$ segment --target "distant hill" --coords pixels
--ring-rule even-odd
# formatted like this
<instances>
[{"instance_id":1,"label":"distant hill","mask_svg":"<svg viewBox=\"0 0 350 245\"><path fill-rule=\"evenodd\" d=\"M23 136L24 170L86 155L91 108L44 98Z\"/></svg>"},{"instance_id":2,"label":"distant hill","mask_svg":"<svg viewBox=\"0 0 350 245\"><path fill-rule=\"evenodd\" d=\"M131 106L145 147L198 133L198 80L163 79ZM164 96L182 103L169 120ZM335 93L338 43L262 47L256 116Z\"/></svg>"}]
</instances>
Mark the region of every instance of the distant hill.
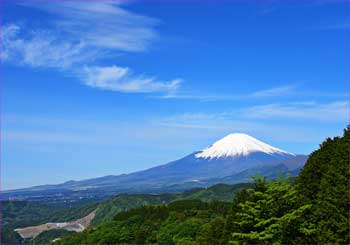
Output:
<instances>
[{"instance_id":1,"label":"distant hill","mask_svg":"<svg viewBox=\"0 0 350 245\"><path fill-rule=\"evenodd\" d=\"M205 187L220 183L232 184L250 181L250 175L261 174L273 179L279 171L296 175L305 163L307 156L303 155L296 155L269 145L248 135L236 133L237 134L230 134L223 138L217 141L207 148L201 151L195 152L178 160L152 168L134 173L115 176L113 175L97 178L79 181L70 181L57 185L45 185L22 189L2 192L2 199L10 199L40 201L44 201L48 203L71 202L86 200L100 200L121 193L154 193L152 194L163 193L178 192L199 187Z\"/></svg>"},{"instance_id":2,"label":"distant hill","mask_svg":"<svg viewBox=\"0 0 350 245\"><path fill-rule=\"evenodd\" d=\"M93 226L112 220L117 213L144 206L154 204L162 204L169 203L176 200L195 200L212 201L210 200L232 201L234 194L246 188L252 187L253 183L243 183L233 185L219 184L206 188L198 188L180 193L152 194L121 194L107 200L98 202L94 202L77 207L69 208L56 205L49 205L38 202L18 201L2 201L3 211L3 224L2 235L3 243L21 243L22 239L13 229L42 224L49 222L65 222L81 218L87 215L94 210L96 210L96 215L92 222ZM35 240L42 243L47 242L55 238L59 235L69 235L71 232L53 230L45 232L39 235Z\"/></svg>"}]
</instances>

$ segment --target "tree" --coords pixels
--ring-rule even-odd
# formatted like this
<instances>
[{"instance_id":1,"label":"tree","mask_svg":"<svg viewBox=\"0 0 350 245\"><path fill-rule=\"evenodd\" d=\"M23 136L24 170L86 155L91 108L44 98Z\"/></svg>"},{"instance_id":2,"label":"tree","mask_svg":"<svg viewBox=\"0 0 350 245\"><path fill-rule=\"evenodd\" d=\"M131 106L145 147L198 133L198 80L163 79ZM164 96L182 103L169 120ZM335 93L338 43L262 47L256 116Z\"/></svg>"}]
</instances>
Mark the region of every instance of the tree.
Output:
<instances>
[{"instance_id":1,"label":"tree","mask_svg":"<svg viewBox=\"0 0 350 245\"><path fill-rule=\"evenodd\" d=\"M313 242L318 243L350 243L350 225L349 221L350 199L350 158L349 160L350 147L349 126L345 129L342 137L335 137L332 139L328 138L320 145L320 149L312 153L296 181L296 187L303 202L313 205L314 209L311 218L316 226L316 231L313 236Z\"/></svg>"},{"instance_id":2,"label":"tree","mask_svg":"<svg viewBox=\"0 0 350 245\"><path fill-rule=\"evenodd\" d=\"M245 201L238 204L237 209L234 215L234 231L231 240L232 243L286 243L291 241L290 237L297 236L302 233L309 231L309 227L303 230L295 227L288 227L290 223L294 223L298 220L302 220L307 211L311 209L311 205L299 206L295 190L292 184L289 176L285 180L280 177L276 180L267 182L262 178L255 178L255 189L250 189L246 190Z\"/></svg>"}]
</instances>

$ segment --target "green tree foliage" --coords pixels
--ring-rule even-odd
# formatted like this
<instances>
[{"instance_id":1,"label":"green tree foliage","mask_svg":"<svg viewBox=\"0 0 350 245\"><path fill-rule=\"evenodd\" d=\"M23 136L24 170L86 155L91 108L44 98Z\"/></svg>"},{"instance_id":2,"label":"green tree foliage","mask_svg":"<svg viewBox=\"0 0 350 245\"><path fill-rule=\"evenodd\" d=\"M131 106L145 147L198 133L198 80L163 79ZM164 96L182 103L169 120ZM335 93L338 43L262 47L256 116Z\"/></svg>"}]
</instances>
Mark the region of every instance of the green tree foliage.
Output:
<instances>
[{"instance_id":1,"label":"green tree foliage","mask_svg":"<svg viewBox=\"0 0 350 245\"><path fill-rule=\"evenodd\" d=\"M61 241L62 244L100 244L104 243L113 244L121 243L144 244L158 243L163 244L179 244L218 243L218 240L225 244L224 237L224 229L226 216L231 207L230 203L218 201L209 202L209 203L198 200L178 200L165 205L146 206L117 214L112 222L105 223L97 227L74 235Z\"/></svg>"},{"instance_id":2,"label":"green tree foliage","mask_svg":"<svg viewBox=\"0 0 350 245\"><path fill-rule=\"evenodd\" d=\"M235 203L235 212L233 216L233 232L231 240L232 243L249 243L253 244L276 243L292 243L299 236L305 237L310 230L309 227L301 229L298 222L303 219L311 209L311 205L300 205L293 185L291 183L289 176L285 179L279 178L277 180L267 182L262 178L256 178L256 187L245 191L244 201Z\"/></svg>"},{"instance_id":3,"label":"green tree foliage","mask_svg":"<svg viewBox=\"0 0 350 245\"><path fill-rule=\"evenodd\" d=\"M342 137L329 138L320 145L320 149L312 153L296 181L292 184L289 178L266 182L263 178L255 178L255 189L247 189L236 196L233 208L233 215L229 216L232 233L231 242L236 243L291 243L336 243L345 244L350 242L349 236L350 232L349 215L350 204L349 195L350 186L349 182L350 176L349 171L349 127L345 129Z\"/></svg>"},{"instance_id":4,"label":"green tree foliage","mask_svg":"<svg viewBox=\"0 0 350 245\"><path fill-rule=\"evenodd\" d=\"M350 153L350 146L349 127L347 127L342 137L336 137L332 139L328 138L320 145L320 149L312 153L305 166L296 181L296 187L303 202L313 206L311 218L315 225L315 231L311 238L314 243L350 243L350 226L349 221L350 199L350 161L349 157Z\"/></svg>"}]
</instances>

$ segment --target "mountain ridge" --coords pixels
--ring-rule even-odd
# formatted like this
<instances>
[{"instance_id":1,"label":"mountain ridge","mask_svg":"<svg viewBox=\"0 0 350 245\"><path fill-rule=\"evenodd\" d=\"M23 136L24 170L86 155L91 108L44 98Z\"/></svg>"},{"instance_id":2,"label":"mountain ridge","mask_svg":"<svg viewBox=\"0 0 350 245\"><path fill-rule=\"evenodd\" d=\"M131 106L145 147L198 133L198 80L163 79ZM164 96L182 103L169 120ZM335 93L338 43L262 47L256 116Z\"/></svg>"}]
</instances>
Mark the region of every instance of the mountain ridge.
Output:
<instances>
[{"instance_id":1,"label":"mountain ridge","mask_svg":"<svg viewBox=\"0 0 350 245\"><path fill-rule=\"evenodd\" d=\"M53 185L44 185L2 192L5 198L16 198L26 200L34 196L40 197L51 196L55 198L59 196L75 196L75 198L100 198L105 194L110 196L120 193L151 193L174 192L183 191L187 189L198 187L205 187L209 185L225 182L225 180L230 179L227 183L232 184L240 182L248 181L251 174L257 174L267 172L272 175L275 175L271 173L280 171L293 173L302 167L308 156L300 155L296 155L269 145L250 136L245 134L235 133L237 134L230 134L215 142L204 150L195 152L177 160L169 162L165 164L128 174L112 175L78 181L68 181L61 184ZM250 175L241 175L245 172ZM265 167L269 171L264 171ZM99 197L96 196L98 192Z\"/></svg>"}]
</instances>

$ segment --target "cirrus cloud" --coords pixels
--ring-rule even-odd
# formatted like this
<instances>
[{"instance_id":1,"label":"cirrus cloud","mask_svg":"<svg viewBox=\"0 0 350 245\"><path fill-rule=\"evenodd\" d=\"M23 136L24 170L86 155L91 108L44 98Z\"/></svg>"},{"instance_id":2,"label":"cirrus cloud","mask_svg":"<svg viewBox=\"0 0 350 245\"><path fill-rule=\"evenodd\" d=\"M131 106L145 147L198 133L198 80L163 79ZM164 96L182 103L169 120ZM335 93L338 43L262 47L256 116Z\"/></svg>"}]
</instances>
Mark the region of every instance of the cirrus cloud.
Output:
<instances>
[{"instance_id":1,"label":"cirrus cloud","mask_svg":"<svg viewBox=\"0 0 350 245\"><path fill-rule=\"evenodd\" d=\"M264 119L273 118L288 118L309 120L326 121L337 121L344 122L347 120L347 116L349 112L349 103L346 101L335 101L333 102L320 104L316 103L300 103L278 104L270 104L255 106L251 107L246 110L245 115L248 118Z\"/></svg>"},{"instance_id":2,"label":"cirrus cloud","mask_svg":"<svg viewBox=\"0 0 350 245\"><path fill-rule=\"evenodd\" d=\"M91 87L107 90L125 92L170 92L176 90L179 86L181 82L181 79L176 79L169 81L160 81L153 77L149 77L138 75L134 75L129 68L114 66L97 66L93 67L85 67L80 75L83 82L87 85Z\"/></svg>"},{"instance_id":3,"label":"cirrus cloud","mask_svg":"<svg viewBox=\"0 0 350 245\"><path fill-rule=\"evenodd\" d=\"M100 89L128 93L147 93L158 92L169 93L175 91L180 85L181 79L177 78L166 81L160 80L153 76L136 74L128 67L113 64L108 66L97 65L100 60L118 57L122 54L146 51L157 36L155 28L159 23L157 19L133 13L124 9L119 1L104 0L106 1L90 1L32 2L23 2L18 4L23 7L36 9L53 17L45 24L28 29L25 24L9 23L4 25L1 33L2 45L2 61L17 65L28 66L34 68L47 68L56 69L64 73L76 75L85 85Z\"/></svg>"}]
</instances>

